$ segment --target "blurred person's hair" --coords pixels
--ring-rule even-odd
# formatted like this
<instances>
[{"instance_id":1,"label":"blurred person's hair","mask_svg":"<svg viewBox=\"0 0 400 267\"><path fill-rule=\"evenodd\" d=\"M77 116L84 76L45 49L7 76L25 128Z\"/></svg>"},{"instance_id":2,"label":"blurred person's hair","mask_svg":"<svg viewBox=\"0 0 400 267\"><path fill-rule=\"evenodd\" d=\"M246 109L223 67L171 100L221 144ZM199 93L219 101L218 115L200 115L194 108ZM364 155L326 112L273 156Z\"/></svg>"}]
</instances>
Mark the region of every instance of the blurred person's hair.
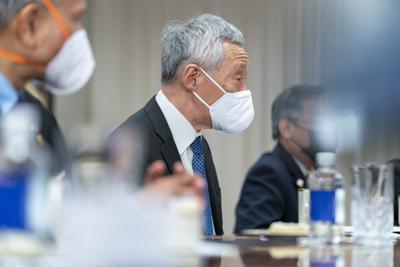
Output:
<instances>
[{"instance_id":1,"label":"blurred person's hair","mask_svg":"<svg viewBox=\"0 0 400 267\"><path fill-rule=\"evenodd\" d=\"M272 118L272 136L275 141L280 135L279 128L279 124L280 120L285 119L291 122L298 122L302 113L303 113L305 101L309 99L318 98L323 99L326 95L326 91L323 87L319 86L307 85L294 85L282 91L274 101L272 106L272 110L271 114Z\"/></svg>"},{"instance_id":2,"label":"blurred person's hair","mask_svg":"<svg viewBox=\"0 0 400 267\"><path fill-rule=\"evenodd\" d=\"M222 63L224 58L223 47L223 43L226 42L243 46L245 41L242 32L232 25L220 17L210 14L203 14L185 21L173 21L166 25L162 32L160 43L161 43L162 84L171 84L177 79L178 75L186 64L191 63L197 64L207 71L212 71L219 67Z\"/></svg>"},{"instance_id":3,"label":"blurred person's hair","mask_svg":"<svg viewBox=\"0 0 400 267\"><path fill-rule=\"evenodd\" d=\"M29 3L42 2L42 0L0 0L0 31L5 29L6 27L13 18L17 15L19 11ZM51 0L56 3L61 0Z\"/></svg>"}]
</instances>

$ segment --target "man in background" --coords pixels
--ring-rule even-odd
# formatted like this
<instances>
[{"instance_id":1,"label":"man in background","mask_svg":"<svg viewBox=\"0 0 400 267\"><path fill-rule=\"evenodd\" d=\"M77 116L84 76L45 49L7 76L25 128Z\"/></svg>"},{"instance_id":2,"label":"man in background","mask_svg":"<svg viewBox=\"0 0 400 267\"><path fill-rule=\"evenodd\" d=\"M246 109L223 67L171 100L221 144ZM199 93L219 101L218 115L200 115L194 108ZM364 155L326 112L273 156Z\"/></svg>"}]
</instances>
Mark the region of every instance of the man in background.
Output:
<instances>
[{"instance_id":1,"label":"man in background","mask_svg":"<svg viewBox=\"0 0 400 267\"><path fill-rule=\"evenodd\" d=\"M320 142L317 135L319 125L315 123L319 116L323 114L326 95L325 90L320 86L295 85L285 90L274 100L272 108L272 121L273 139L277 141L277 145L273 151L262 155L249 171L243 185L239 201L236 208L236 223L234 232L238 234L245 229L268 228L271 223L279 221L286 222L298 222L298 190L306 185L306 177L313 168L316 153L321 152L334 151L335 147L325 147Z\"/></svg>"}]
</instances>

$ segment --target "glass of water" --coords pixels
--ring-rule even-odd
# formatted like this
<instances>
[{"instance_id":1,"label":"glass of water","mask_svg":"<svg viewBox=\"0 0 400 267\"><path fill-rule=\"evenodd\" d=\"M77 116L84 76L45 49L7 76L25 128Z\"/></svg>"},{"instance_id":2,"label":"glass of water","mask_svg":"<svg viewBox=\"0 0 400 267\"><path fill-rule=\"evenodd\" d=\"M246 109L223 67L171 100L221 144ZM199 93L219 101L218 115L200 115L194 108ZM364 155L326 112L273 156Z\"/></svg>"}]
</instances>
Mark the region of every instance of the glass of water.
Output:
<instances>
[{"instance_id":1,"label":"glass of water","mask_svg":"<svg viewBox=\"0 0 400 267\"><path fill-rule=\"evenodd\" d=\"M393 225L393 197L394 181L393 166L389 164L366 163L368 164L357 164L353 166L352 195L352 205L351 209L353 229L353 237L355 242L360 244L373 245L390 244Z\"/></svg>"}]
</instances>

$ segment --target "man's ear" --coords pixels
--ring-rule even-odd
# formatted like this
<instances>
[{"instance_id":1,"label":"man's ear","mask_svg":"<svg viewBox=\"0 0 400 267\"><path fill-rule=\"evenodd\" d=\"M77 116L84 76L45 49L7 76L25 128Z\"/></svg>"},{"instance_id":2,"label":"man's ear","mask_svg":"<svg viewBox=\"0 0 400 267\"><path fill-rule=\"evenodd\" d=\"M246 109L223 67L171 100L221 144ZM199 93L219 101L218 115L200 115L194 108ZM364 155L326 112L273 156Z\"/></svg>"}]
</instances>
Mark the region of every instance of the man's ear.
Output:
<instances>
[{"instance_id":1,"label":"man's ear","mask_svg":"<svg viewBox=\"0 0 400 267\"><path fill-rule=\"evenodd\" d=\"M199 66L196 64L189 64L184 67L184 68L181 75L183 84L188 90L195 91L197 88L199 81L199 77L201 73Z\"/></svg>"},{"instance_id":2,"label":"man's ear","mask_svg":"<svg viewBox=\"0 0 400 267\"><path fill-rule=\"evenodd\" d=\"M23 46L33 49L37 47L40 42L37 36L40 28L40 24L42 24L44 20L43 17L44 13L43 11L43 7L36 3L30 3L23 7L21 11L17 14L12 23L12 27L14 27L14 31L19 41Z\"/></svg>"},{"instance_id":3,"label":"man's ear","mask_svg":"<svg viewBox=\"0 0 400 267\"><path fill-rule=\"evenodd\" d=\"M281 137L285 139L290 139L291 137L291 130L292 124L286 120L285 119L281 119L279 122L278 126L280 134Z\"/></svg>"}]
</instances>

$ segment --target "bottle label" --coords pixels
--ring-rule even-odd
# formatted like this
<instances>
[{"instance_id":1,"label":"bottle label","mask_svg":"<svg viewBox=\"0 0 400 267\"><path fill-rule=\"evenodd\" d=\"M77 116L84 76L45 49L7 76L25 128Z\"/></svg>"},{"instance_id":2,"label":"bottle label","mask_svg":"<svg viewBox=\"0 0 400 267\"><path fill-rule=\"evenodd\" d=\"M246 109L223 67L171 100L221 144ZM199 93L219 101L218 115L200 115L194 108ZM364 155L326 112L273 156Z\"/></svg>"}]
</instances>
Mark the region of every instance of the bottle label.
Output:
<instances>
[{"instance_id":1,"label":"bottle label","mask_svg":"<svg viewBox=\"0 0 400 267\"><path fill-rule=\"evenodd\" d=\"M324 222L335 223L335 191L333 190L326 191L322 190L312 190L311 193L311 204L310 202L311 208L310 217L311 221L319 221Z\"/></svg>"},{"instance_id":2,"label":"bottle label","mask_svg":"<svg viewBox=\"0 0 400 267\"><path fill-rule=\"evenodd\" d=\"M0 229L27 230L28 227L27 222L27 210L28 174L23 171L16 171L18 172L4 173L0 173Z\"/></svg>"}]
</instances>

